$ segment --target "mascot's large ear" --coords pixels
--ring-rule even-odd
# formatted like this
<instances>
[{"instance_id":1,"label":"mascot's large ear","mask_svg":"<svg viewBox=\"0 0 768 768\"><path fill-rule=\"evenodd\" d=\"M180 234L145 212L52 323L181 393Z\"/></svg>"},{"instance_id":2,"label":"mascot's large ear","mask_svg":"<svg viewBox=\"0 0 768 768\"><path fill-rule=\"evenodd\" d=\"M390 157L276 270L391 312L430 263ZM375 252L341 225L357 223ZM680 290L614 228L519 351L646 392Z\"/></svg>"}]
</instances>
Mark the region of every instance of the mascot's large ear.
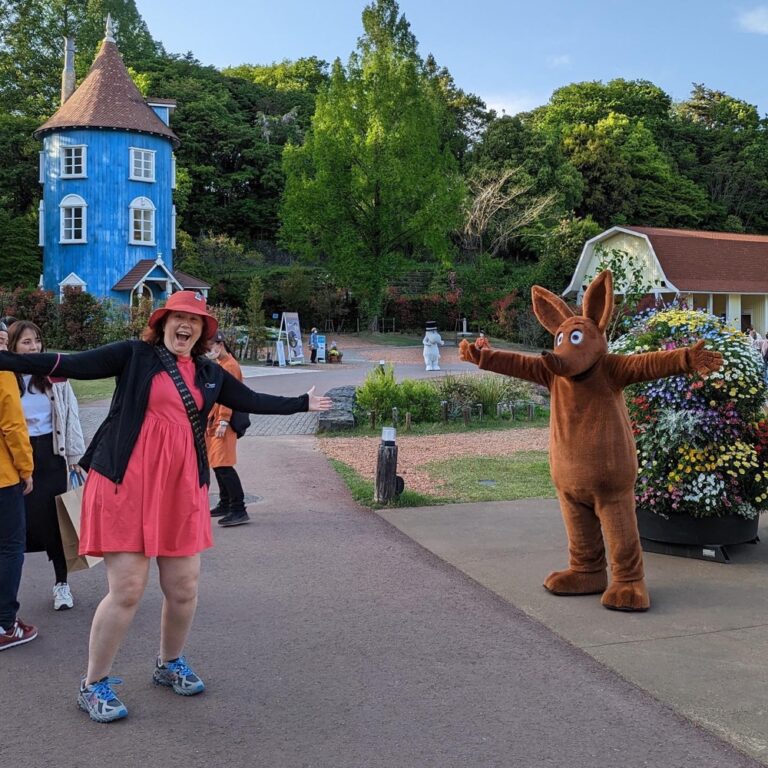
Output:
<instances>
[{"instance_id":1,"label":"mascot's large ear","mask_svg":"<svg viewBox=\"0 0 768 768\"><path fill-rule=\"evenodd\" d=\"M582 307L582 315L594 321L601 332L605 331L613 314L614 300L612 274L609 270L604 270L590 283L584 295Z\"/></svg>"},{"instance_id":2,"label":"mascot's large ear","mask_svg":"<svg viewBox=\"0 0 768 768\"><path fill-rule=\"evenodd\" d=\"M569 307L560 297L541 287L534 285L532 288L532 303L534 312L541 325L554 335L557 330L563 322L574 315L573 311Z\"/></svg>"}]
</instances>

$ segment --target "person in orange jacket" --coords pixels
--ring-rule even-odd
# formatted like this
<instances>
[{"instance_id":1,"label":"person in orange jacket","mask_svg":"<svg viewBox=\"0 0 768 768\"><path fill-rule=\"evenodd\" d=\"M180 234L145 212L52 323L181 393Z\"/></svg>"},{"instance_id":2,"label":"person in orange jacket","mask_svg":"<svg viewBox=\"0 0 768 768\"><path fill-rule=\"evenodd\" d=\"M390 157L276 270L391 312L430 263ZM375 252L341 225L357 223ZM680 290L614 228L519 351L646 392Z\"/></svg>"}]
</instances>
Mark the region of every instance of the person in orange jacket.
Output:
<instances>
[{"instance_id":1,"label":"person in orange jacket","mask_svg":"<svg viewBox=\"0 0 768 768\"><path fill-rule=\"evenodd\" d=\"M209 464L215 475L219 488L219 501L216 507L211 510L211 517L220 517L218 524L223 527L242 525L250 522L244 502L244 493L240 479L234 467L237 461L237 436L230 423L232 410L221 404L216 404L210 412L206 432L206 444ZM242 382L242 374L239 364L226 343L224 335L221 331L217 331L212 340L208 357L215 360L229 373Z\"/></svg>"},{"instance_id":2,"label":"person in orange jacket","mask_svg":"<svg viewBox=\"0 0 768 768\"><path fill-rule=\"evenodd\" d=\"M6 372L0 372L0 651L29 642L37 637L37 629L18 618L18 594L23 564L26 539L26 522L24 496L32 492L33 455L21 402L19 389L15 376Z\"/></svg>"}]
</instances>

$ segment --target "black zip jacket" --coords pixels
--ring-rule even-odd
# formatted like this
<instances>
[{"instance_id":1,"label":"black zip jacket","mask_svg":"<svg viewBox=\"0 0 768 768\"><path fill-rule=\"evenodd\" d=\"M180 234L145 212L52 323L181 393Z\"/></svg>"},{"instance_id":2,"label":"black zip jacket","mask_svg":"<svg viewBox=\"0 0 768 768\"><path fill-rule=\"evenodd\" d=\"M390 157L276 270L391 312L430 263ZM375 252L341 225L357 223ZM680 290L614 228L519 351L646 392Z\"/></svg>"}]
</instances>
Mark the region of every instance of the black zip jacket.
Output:
<instances>
[{"instance_id":1,"label":"black zip jacket","mask_svg":"<svg viewBox=\"0 0 768 768\"><path fill-rule=\"evenodd\" d=\"M63 355L54 353L20 354L0 351L0 370L84 380L116 377L117 382L108 415L97 431L79 464L85 469L94 469L117 484L121 483L143 422L148 401L152 377L165 370L153 346L141 341L125 341L109 344L90 351ZM204 403L199 415L203 433L213 404L219 403L234 410L257 414L272 414L285 415L308 410L309 399L307 394L297 397L282 397L255 392L232 376L214 361L201 357L195 360L196 371L195 382L203 395ZM208 467L198 459L198 469L201 486L211 482Z\"/></svg>"}]
</instances>

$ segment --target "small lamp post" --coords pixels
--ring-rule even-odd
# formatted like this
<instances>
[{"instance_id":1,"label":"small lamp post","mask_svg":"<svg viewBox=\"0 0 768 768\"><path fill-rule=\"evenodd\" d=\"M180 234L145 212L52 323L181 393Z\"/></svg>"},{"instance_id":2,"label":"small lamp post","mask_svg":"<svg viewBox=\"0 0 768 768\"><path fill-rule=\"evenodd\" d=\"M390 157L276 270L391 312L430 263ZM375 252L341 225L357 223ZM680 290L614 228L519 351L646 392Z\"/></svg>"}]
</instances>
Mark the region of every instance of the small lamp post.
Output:
<instances>
[{"instance_id":1,"label":"small lamp post","mask_svg":"<svg viewBox=\"0 0 768 768\"><path fill-rule=\"evenodd\" d=\"M388 503L398 494L397 461L396 428L392 427L382 427L381 443L378 450L374 501L378 503Z\"/></svg>"}]
</instances>

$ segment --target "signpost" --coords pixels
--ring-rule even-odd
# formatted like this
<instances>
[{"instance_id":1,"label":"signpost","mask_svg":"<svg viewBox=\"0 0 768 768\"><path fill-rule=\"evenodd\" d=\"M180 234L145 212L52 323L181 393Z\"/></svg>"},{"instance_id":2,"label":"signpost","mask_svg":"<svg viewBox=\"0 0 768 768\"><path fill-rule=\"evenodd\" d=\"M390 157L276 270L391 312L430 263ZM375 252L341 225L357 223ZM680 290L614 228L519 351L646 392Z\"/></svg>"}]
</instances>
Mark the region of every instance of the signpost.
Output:
<instances>
[{"instance_id":1,"label":"signpost","mask_svg":"<svg viewBox=\"0 0 768 768\"><path fill-rule=\"evenodd\" d=\"M294 312L283 312L278 336L277 347L278 360L281 366L286 364L291 365L296 365L304 363L304 356L302 339L298 313Z\"/></svg>"},{"instance_id":2,"label":"signpost","mask_svg":"<svg viewBox=\"0 0 768 768\"><path fill-rule=\"evenodd\" d=\"M326 335L317 335L317 342L318 346L316 358L318 362L326 362Z\"/></svg>"}]
</instances>

